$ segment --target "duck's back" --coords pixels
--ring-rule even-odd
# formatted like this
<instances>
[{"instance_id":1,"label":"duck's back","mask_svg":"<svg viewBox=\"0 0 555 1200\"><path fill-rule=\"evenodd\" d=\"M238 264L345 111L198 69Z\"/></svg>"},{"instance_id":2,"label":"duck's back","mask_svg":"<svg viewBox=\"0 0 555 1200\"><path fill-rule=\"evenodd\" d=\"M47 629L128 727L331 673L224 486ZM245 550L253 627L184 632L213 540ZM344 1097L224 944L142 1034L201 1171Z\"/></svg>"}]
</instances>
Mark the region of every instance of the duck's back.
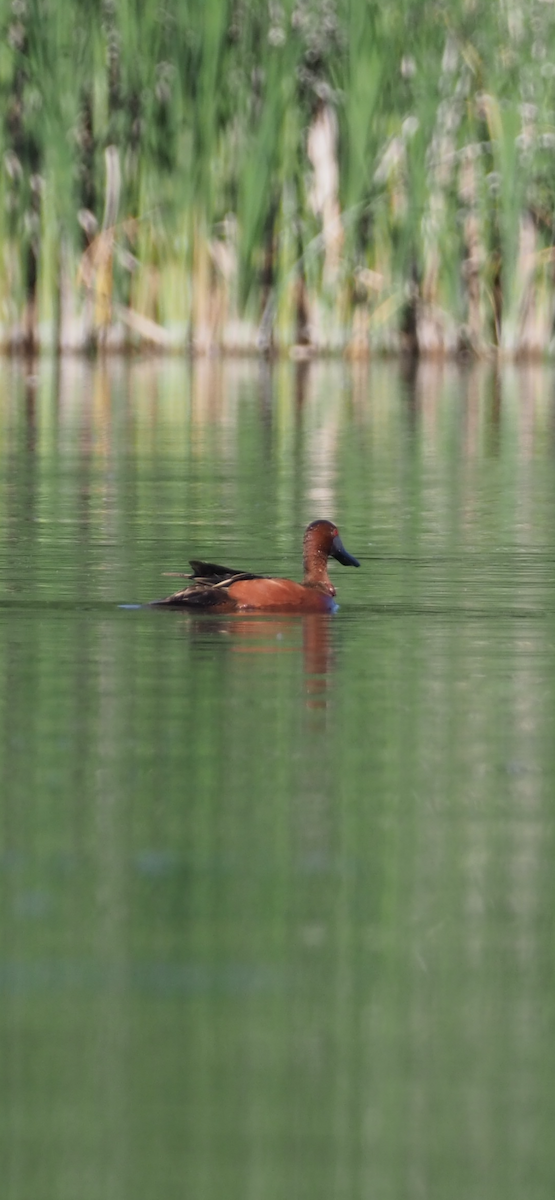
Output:
<instances>
[{"instance_id":1,"label":"duck's back","mask_svg":"<svg viewBox=\"0 0 555 1200\"><path fill-rule=\"evenodd\" d=\"M305 612L331 612L336 606L332 596L322 591L308 587L288 579L253 577L249 579L243 578L232 583L227 590L228 597L235 605L237 610L288 611Z\"/></svg>"}]
</instances>

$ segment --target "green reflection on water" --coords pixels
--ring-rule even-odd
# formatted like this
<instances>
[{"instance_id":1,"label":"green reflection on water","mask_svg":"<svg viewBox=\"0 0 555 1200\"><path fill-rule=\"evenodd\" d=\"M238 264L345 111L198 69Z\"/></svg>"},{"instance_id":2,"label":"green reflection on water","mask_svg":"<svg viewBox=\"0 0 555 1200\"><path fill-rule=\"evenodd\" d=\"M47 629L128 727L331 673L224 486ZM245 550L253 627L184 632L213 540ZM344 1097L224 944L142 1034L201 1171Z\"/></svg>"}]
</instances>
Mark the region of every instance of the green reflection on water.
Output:
<instances>
[{"instance_id":1,"label":"green reflection on water","mask_svg":"<svg viewBox=\"0 0 555 1200\"><path fill-rule=\"evenodd\" d=\"M3 1194L12 1200L139 1197L390 1198L552 1198L555 1177L551 1139L553 1102L554 506L554 373L546 368L504 374L423 367L410 377L393 367L198 365L114 364L108 372L68 362L59 376L41 363L37 379L4 365L0 435L0 885L2 894L0 1112ZM341 610L334 618L217 618L116 606L165 593L163 575L198 555L299 578L302 527L316 516L333 517L362 570L334 570Z\"/></svg>"}]
</instances>

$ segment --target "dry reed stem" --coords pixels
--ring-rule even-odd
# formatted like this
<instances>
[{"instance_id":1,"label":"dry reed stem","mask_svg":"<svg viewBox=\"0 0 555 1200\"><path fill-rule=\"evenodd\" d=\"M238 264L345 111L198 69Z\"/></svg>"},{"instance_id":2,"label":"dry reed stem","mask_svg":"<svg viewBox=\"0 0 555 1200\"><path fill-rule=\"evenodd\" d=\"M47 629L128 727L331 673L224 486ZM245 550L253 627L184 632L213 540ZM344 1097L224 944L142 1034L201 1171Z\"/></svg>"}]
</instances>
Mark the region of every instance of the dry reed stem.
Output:
<instances>
[{"instance_id":1,"label":"dry reed stem","mask_svg":"<svg viewBox=\"0 0 555 1200\"><path fill-rule=\"evenodd\" d=\"M310 195L310 203L315 214L321 217L324 253L323 280L324 287L331 287L335 282L340 268L344 239L339 200L339 171L337 155L338 127L335 113L329 104L322 104L309 128L307 139L307 154L314 173L313 184Z\"/></svg>"}]
</instances>

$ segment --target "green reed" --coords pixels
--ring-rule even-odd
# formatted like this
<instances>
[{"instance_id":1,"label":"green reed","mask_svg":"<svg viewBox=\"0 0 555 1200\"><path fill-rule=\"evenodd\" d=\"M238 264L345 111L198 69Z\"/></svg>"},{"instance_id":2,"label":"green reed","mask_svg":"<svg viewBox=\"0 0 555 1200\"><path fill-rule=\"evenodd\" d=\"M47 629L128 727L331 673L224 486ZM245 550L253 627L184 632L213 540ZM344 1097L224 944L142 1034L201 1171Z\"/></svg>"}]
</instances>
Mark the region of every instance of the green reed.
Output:
<instances>
[{"instance_id":1,"label":"green reed","mask_svg":"<svg viewBox=\"0 0 555 1200\"><path fill-rule=\"evenodd\" d=\"M0 152L0 336L5 347L117 348L149 343L162 349L300 351L339 349L357 356L378 349L477 353L546 353L551 345L554 297L555 75L555 10L542 0L508 6L494 0L393 0L387 7L374 0L209 0L204 4L171 0L94 0L2 0L0 7Z\"/></svg>"}]
</instances>

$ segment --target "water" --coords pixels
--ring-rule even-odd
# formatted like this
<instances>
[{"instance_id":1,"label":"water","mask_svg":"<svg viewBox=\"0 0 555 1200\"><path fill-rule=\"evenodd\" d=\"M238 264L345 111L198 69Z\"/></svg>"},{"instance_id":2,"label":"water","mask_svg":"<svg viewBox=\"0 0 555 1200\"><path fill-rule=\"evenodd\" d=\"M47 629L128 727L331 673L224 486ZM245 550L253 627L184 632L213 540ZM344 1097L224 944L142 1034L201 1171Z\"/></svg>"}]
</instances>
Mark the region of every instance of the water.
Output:
<instances>
[{"instance_id":1,"label":"water","mask_svg":"<svg viewBox=\"0 0 555 1200\"><path fill-rule=\"evenodd\" d=\"M222 1200L389 1200L440 1197L444 1200L551 1200L555 1184L554 1018L555 652L555 374L548 367L503 372L425 366L410 374L393 365L281 365L272 372L252 364L112 363L105 369L69 363L0 367L0 886L0 1162L6 1200ZM318 515L335 519L361 570L333 569L341 608L333 618L217 618L118 605L141 603L173 589L162 572L184 570L192 556L299 578L302 528Z\"/></svg>"}]
</instances>

